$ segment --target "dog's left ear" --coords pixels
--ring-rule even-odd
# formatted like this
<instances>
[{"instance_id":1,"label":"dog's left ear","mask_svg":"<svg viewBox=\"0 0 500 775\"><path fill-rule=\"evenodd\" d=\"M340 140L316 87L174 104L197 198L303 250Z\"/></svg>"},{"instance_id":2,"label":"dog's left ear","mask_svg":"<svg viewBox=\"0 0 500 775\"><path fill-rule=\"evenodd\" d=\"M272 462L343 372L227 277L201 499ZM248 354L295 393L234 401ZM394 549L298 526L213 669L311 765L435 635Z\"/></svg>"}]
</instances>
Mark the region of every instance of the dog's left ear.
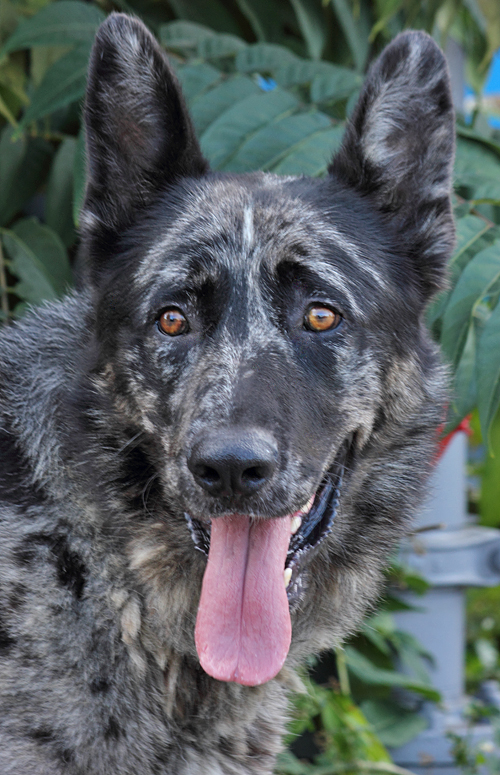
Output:
<instances>
[{"instance_id":1,"label":"dog's left ear","mask_svg":"<svg viewBox=\"0 0 500 775\"><path fill-rule=\"evenodd\" d=\"M422 32L407 32L399 35L384 51L369 72L356 107L348 124L341 148L330 166L330 173L371 200L379 211L388 215L416 265L425 299L443 287L446 263L454 246L454 229L450 200L454 151L455 126L448 71L444 55L429 35Z\"/></svg>"},{"instance_id":2,"label":"dog's left ear","mask_svg":"<svg viewBox=\"0 0 500 775\"><path fill-rule=\"evenodd\" d=\"M101 226L112 232L117 232L131 221L136 210L148 204L156 192L183 176L201 175L208 167L199 147L178 82L163 52L147 28L136 18L114 13L99 27L91 55L85 107L85 120L87 151L87 188L81 219L83 229Z\"/></svg>"}]
</instances>

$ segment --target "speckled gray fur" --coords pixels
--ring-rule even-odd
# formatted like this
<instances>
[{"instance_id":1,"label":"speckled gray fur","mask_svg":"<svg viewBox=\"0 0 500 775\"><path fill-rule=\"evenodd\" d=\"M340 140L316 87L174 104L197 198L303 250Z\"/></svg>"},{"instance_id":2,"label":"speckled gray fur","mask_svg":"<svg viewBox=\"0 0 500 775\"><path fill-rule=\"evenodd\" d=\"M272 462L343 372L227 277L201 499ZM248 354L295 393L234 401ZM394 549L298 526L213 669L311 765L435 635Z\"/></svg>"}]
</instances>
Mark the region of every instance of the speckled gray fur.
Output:
<instances>
[{"instance_id":1,"label":"speckled gray fur","mask_svg":"<svg viewBox=\"0 0 500 775\"><path fill-rule=\"evenodd\" d=\"M357 626L366 607L376 598L384 561L423 497L445 399L445 375L423 323L425 305L442 283L454 236L450 205L453 118L445 60L428 35L408 32L395 39L372 69L328 177L321 181L256 174L245 176L212 173L202 156L174 76L157 44L139 22L115 13L101 26L91 59L85 115L89 153L87 192L82 217L82 288L57 303L41 306L1 332L0 386L0 772L5 775L261 775L271 774L284 729L294 672L308 654L336 644ZM194 626L206 558L194 546L183 513L205 520L238 511L260 519L284 516L299 508L316 491L346 438L353 441L333 531L301 573L302 593L292 605L293 642L283 671L266 685L249 687L215 681L200 669L194 642ZM212 497L195 480L186 461L197 439L215 428L263 428L277 440L277 472L256 495ZM337 330L319 334L303 328L304 311L312 301L340 309L344 320ZM188 334L170 338L157 329L158 314L171 305L183 309L191 324Z\"/></svg>"}]
</instances>

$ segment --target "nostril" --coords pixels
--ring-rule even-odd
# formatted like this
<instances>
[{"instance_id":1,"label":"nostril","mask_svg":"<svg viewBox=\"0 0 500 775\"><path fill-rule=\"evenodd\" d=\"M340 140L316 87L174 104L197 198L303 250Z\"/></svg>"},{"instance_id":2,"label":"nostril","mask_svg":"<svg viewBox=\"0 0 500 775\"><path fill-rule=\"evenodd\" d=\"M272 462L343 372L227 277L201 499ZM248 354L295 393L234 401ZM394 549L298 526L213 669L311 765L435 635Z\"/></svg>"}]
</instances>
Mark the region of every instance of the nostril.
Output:
<instances>
[{"instance_id":1,"label":"nostril","mask_svg":"<svg viewBox=\"0 0 500 775\"><path fill-rule=\"evenodd\" d=\"M219 483L221 478L219 474L216 469L206 465L201 464L194 467L193 472L199 478L211 485L215 485Z\"/></svg>"},{"instance_id":2,"label":"nostril","mask_svg":"<svg viewBox=\"0 0 500 775\"><path fill-rule=\"evenodd\" d=\"M258 484L262 482L268 478L270 472L268 466L261 465L257 466L250 467L243 471L241 475L241 479L244 483L253 484Z\"/></svg>"}]
</instances>

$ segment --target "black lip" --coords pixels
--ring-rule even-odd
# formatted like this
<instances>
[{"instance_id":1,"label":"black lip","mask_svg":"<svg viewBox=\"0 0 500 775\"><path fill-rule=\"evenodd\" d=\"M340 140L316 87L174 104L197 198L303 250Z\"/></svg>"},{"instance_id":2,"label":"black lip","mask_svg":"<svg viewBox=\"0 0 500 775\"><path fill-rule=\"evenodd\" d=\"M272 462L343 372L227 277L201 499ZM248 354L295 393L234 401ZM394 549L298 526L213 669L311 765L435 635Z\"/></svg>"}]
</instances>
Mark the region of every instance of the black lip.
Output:
<instances>
[{"instance_id":1,"label":"black lip","mask_svg":"<svg viewBox=\"0 0 500 775\"><path fill-rule=\"evenodd\" d=\"M313 504L308 514L304 517L300 528L291 538L285 566L292 569L292 577L287 589L287 594L290 601L298 597L301 587L300 571L305 561L310 559L313 553L331 532L338 507L340 498L340 492L346 463L352 444L352 439L348 437L342 445L332 466L324 478L315 496ZM186 520L196 549L208 557L210 545L210 523L203 523L185 513Z\"/></svg>"}]
</instances>

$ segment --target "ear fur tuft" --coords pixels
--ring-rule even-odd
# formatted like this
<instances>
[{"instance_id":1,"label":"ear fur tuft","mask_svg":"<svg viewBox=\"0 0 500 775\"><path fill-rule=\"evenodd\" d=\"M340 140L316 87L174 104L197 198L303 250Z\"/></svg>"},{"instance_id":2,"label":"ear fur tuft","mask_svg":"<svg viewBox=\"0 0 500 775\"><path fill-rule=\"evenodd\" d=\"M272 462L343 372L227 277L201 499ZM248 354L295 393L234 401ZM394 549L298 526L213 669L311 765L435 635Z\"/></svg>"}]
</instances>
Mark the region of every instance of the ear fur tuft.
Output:
<instances>
[{"instance_id":1,"label":"ear fur tuft","mask_svg":"<svg viewBox=\"0 0 500 775\"><path fill-rule=\"evenodd\" d=\"M86 196L81 219L84 229L98 224L109 230L119 230L133 219L135 210L148 204L156 192L183 176L198 176L209 168L199 147L177 79L156 40L139 20L123 14L112 13L99 28L91 55L85 109L85 119L88 163Z\"/></svg>"},{"instance_id":2,"label":"ear fur tuft","mask_svg":"<svg viewBox=\"0 0 500 775\"><path fill-rule=\"evenodd\" d=\"M441 51L428 34L414 31L400 34L384 51L369 72L355 109L349 122L341 148L331 164L330 172L348 186L371 198L377 208L388 215L399 232L418 268L424 293L426 297L443 287L446 263L454 244L454 230L450 199L454 153L455 124L447 64Z\"/></svg>"}]
</instances>

